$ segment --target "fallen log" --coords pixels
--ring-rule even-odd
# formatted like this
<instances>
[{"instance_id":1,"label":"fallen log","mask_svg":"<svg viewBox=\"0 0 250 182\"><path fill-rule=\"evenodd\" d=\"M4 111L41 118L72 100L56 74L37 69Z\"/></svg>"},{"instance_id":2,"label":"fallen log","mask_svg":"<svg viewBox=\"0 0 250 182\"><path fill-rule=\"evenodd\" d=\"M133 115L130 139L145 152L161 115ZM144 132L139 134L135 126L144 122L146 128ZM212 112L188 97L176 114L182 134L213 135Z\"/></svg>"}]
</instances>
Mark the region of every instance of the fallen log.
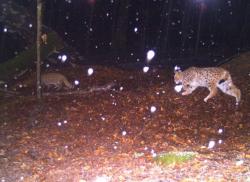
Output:
<instances>
[{"instance_id":1,"label":"fallen log","mask_svg":"<svg viewBox=\"0 0 250 182\"><path fill-rule=\"evenodd\" d=\"M69 91L61 92L56 92L58 93L52 92L45 92L41 95L46 96L54 96L71 95L78 95L89 94L95 92L106 91L112 89L115 85L115 83L113 82L106 84L102 86L95 86L82 90Z\"/></svg>"}]
</instances>

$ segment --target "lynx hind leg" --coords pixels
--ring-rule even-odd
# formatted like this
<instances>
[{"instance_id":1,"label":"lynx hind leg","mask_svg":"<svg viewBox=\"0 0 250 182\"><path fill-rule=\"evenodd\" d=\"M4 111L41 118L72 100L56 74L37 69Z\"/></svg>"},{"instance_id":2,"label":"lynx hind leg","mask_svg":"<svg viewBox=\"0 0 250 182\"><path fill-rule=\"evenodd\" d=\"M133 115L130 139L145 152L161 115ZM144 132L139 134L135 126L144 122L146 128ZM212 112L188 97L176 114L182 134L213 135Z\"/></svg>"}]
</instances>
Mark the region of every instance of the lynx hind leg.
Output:
<instances>
[{"instance_id":1,"label":"lynx hind leg","mask_svg":"<svg viewBox=\"0 0 250 182\"><path fill-rule=\"evenodd\" d=\"M63 85L61 82L54 85L56 91L58 91L62 89Z\"/></svg>"},{"instance_id":2,"label":"lynx hind leg","mask_svg":"<svg viewBox=\"0 0 250 182\"><path fill-rule=\"evenodd\" d=\"M204 97L204 102L205 102L209 101L207 100L215 96L216 95L218 90L216 86L212 86L214 87L210 87L208 88L210 92L208 96L205 98Z\"/></svg>"},{"instance_id":3,"label":"lynx hind leg","mask_svg":"<svg viewBox=\"0 0 250 182\"><path fill-rule=\"evenodd\" d=\"M241 93L240 89L237 88L233 83L231 79L229 80L228 80L218 85L219 89L224 93L228 95L230 95L236 98L236 105L238 105L241 99Z\"/></svg>"},{"instance_id":4,"label":"lynx hind leg","mask_svg":"<svg viewBox=\"0 0 250 182\"><path fill-rule=\"evenodd\" d=\"M188 95L192 93L197 87L192 86L188 85L183 85L183 90L185 91L181 94L184 95Z\"/></svg>"}]
</instances>

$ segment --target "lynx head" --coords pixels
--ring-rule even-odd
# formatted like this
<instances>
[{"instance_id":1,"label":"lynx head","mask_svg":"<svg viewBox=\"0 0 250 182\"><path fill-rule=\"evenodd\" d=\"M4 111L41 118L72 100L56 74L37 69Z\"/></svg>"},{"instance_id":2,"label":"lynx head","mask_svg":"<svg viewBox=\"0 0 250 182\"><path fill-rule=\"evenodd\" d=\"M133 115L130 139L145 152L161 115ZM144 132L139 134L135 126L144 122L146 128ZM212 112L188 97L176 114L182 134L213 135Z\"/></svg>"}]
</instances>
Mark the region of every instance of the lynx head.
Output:
<instances>
[{"instance_id":1,"label":"lynx head","mask_svg":"<svg viewBox=\"0 0 250 182\"><path fill-rule=\"evenodd\" d=\"M183 74L182 71L175 71L174 80L176 84L178 84L182 83L183 78Z\"/></svg>"},{"instance_id":2,"label":"lynx head","mask_svg":"<svg viewBox=\"0 0 250 182\"><path fill-rule=\"evenodd\" d=\"M182 83L183 75L181 70L180 67L176 66L175 65L174 72L175 76L174 74L174 80L176 84L178 84Z\"/></svg>"}]
</instances>

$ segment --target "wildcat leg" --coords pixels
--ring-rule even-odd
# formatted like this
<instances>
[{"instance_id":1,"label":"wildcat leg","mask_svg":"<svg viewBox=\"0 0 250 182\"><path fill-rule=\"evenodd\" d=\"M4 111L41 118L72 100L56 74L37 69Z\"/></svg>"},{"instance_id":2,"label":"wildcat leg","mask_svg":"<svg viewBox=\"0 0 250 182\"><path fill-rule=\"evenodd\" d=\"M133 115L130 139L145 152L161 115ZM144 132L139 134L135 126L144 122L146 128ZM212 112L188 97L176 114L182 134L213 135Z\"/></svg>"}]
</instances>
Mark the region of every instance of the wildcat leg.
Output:
<instances>
[{"instance_id":1,"label":"wildcat leg","mask_svg":"<svg viewBox=\"0 0 250 182\"><path fill-rule=\"evenodd\" d=\"M61 90L63 86L62 84L59 84L55 86L56 90L57 91Z\"/></svg>"},{"instance_id":2,"label":"wildcat leg","mask_svg":"<svg viewBox=\"0 0 250 182\"><path fill-rule=\"evenodd\" d=\"M184 95L188 95L192 93L197 87L188 85L183 85L183 90L185 91L181 94Z\"/></svg>"},{"instance_id":3,"label":"wildcat leg","mask_svg":"<svg viewBox=\"0 0 250 182\"><path fill-rule=\"evenodd\" d=\"M216 95L218 90L216 86L212 86L214 87L210 87L208 88L210 92L208 96L205 98L204 97L204 102L205 102L209 101L207 100L215 96Z\"/></svg>"}]
</instances>

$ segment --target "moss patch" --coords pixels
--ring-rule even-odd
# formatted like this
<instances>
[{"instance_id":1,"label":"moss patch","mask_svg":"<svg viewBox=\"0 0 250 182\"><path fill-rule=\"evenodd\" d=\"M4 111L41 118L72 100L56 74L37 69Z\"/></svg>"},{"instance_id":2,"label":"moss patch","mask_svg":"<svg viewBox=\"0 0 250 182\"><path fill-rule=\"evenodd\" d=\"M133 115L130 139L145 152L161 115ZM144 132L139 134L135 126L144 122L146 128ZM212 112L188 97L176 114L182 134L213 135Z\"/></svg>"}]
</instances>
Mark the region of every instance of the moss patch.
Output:
<instances>
[{"instance_id":1,"label":"moss patch","mask_svg":"<svg viewBox=\"0 0 250 182\"><path fill-rule=\"evenodd\" d=\"M154 159L158 164L163 165L167 165L186 162L187 161L193 159L196 155L198 153L192 152L171 152L167 153L164 153L160 154L156 157Z\"/></svg>"}]
</instances>

